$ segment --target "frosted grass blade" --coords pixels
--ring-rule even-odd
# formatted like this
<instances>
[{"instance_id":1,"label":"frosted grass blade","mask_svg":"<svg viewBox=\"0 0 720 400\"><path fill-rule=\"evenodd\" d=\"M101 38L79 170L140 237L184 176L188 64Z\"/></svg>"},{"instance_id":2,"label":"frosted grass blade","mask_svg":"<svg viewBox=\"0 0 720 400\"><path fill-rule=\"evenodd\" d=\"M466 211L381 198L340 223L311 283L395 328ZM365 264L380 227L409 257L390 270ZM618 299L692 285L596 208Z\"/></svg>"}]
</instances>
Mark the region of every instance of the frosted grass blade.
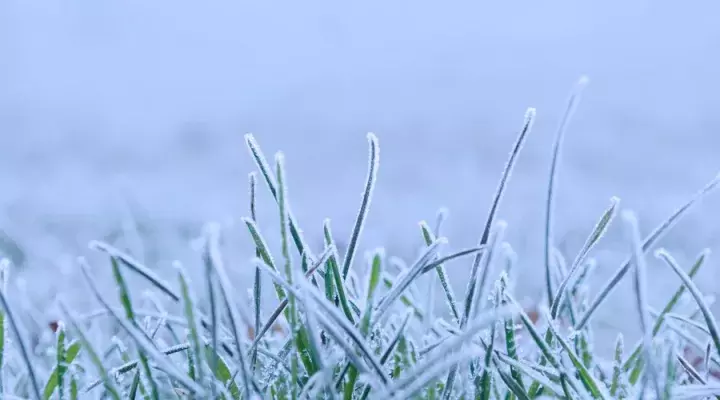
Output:
<instances>
[{"instance_id":1,"label":"frosted grass blade","mask_svg":"<svg viewBox=\"0 0 720 400\"><path fill-rule=\"evenodd\" d=\"M459 324L460 318L459 311L458 311L454 293L448 281L446 272L443 263L438 262L435 268L440 282L446 297L447 304L455 321ZM431 232L429 227L425 221L421 221L420 225L426 245L429 246L436 240L436 235Z\"/></svg>"},{"instance_id":2,"label":"frosted grass blade","mask_svg":"<svg viewBox=\"0 0 720 400\"><path fill-rule=\"evenodd\" d=\"M687 273L680 268L674 263L668 262L668 264L682 281L696 302L702 313L714 345L720 356L720 333L718 329L717 323L708 306L703 298L702 294ZM663 248L657 250L656 256L660 258L669 258L669 253Z\"/></svg>"},{"instance_id":3,"label":"frosted grass blade","mask_svg":"<svg viewBox=\"0 0 720 400\"><path fill-rule=\"evenodd\" d=\"M189 358L189 374L190 378L198 382L204 382L204 365L201 360L204 360L197 318L195 314L195 305L196 303L194 294L191 289L183 267L179 262L174 264L178 272L178 276L180 283L180 288L183 299L183 309L186 320L187 320L189 339L192 349L192 354Z\"/></svg>"},{"instance_id":4,"label":"frosted grass blade","mask_svg":"<svg viewBox=\"0 0 720 400\"><path fill-rule=\"evenodd\" d=\"M237 296L234 292L221 257L219 247L219 231L220 227L217 225L211 225L207 227L206 236L206 244L204 258L207 268L215 273L222 293L228 318L230 323L230 327L233 334L237 360L240 371L240 375L242 386L251 393L260 391L248 372L248 366L242 345L243 339L240 333L240 318L244 319L247 326L251 326L249 323L249 318L246 311L237 307L235 300Z\"/></svg>"},{"instance_id":5,"label":"frosted grass blade","mask_svg":"<svg viewBox=\"0 0 720 400\"><path fill-rule=\"evenodd\" d=\"M554 292L552 288L552 269L551 250L554 246L554 225L554 194L557 176L557 170L558 166L565 134L570 121L576 109L581 94L588 82L588 78L583 75L577 83L569 99L554 140L553 147L551 164L549 174L545 212L544 250L546 295L548 296L548 306L552 307Z\"/></svg>"},{"instance_id":6,"label":"frosted grass blade","mask_svg":"<svg viewBox=\"0 0 720 400\"><path fill-rule=\"evenodd\" d=\"M367 137L369 144L369 155L368 170L365 187L363 193L361 205L358 213L343 261L342 272L343 280L347 278L348 273L352 265L355 254L358 241L363 229L369 208L377 178L377 172L379 165L379 146L377 137L372 133L368 133Z\"/></svg>"},{"instance_id":7,"label":"frosted grass blade","mask_svg":"<svg viewBox=\"0 0 720 400\"><path fill-rule=\"evenodd\" d=\"M650 318L647 297L647 292L646 263L641 241L640 233L637 219L634 213L626 210L622 214L632 245L632 261L634 265L634 277L633 282L641 330L643 334L643 350L645 358L645 365L647 373L647 378L651 380L657 396L657 398L662 398L662 390L659 373L656 364L654 363L652 349L652 329L650 325Z\"/></svg>"},{"instance_id":8,"label":"frosted grass blade","mask_svg":"<svg viewBox=\"0 0 720 400\"><path fill-rule=\"evenodd\" d=\"M246 144L256 164L264 178L269 189L276 202L279 202L278 189L276 181L276 177L273 173L272 169L266 159L253 135L251 134L246 134L245 137ZM292 237L299 254L307 254L309 259L314 259L303 239L302 232L299 228L297 223L290 209L287 208L289 226Z\"/></svg>"},{"instance_id":9,"label":"frosted grass blade","mask_svg":"<svg viewBox=\"0 0 720 400\"><path fill-rule=\"evenodd\" d=\"M120 269L117 258L111 256L110 258L113 274L119 293L120 302L125 312L126 319L140 331L142 331L135 318L135 314L130 297L129 289L121 272ZM150 388L151 396L152 400L159 400L160 395L156 381L151 370L148 358L140 348L138 354L143 371ZM84 264L84 259L80 261Z\"/></svg>"},{"instance_id":10,"label":"frosted grass blade","mask_svg":"<svg viewBox=\"0 0 720 400\"><path fill-rule=\"evenodd\" d=\"M339 303L345 315L350 322L354 324L355 322L352 311L347 298L344 278L343 280L339 267L340 260L335 242L333 238L329 219L324 219L323 228L325 243L326 247L330 247L334 250L326 263L326 269L330 270L334 279L334 285L337 291L337 295L336 304Z\"/></svg>"},{"instance_id":11,"label":"frosted grass blade","mask_svg":"<svg viewBox=\"0 0 720 400\"><path fill-rule=\"evenodd\" d=\"M254 313L255 323L253 328L255 333L259 332L261 327L261 313L262 291L262 280L260 268L255 267L254 276L253 292L254 308ZM256 204L256 173L249 173L249 186L250 208L250 217L253 222L257 223ZM254 350L251 356L251 367L253 371L257 368L257 350ZM256 246L255 256L259 258L261 256L260 251Z\"/></svg>"},{"instance_id":12,"label":"frosted grass blade","mask_svg":"<svg viewBox=\"0 0 720 400\"><path fill-rule=\"evenodd\" d=\"M115 382L111 378L103 363L101 358L88 339L85 331L75 319L62 300L59 300L58 305L67 320L77 336L84 349L88 354L93 364L98 371L105 386L106 391L111 395L114 400L120 400L121 398ZM88 388L86 392L90 390L92 388Z\"/></svg>"},{"instance_id":13,"label":"frosted grass blade","mask_svg":"<svg viewBox=\"0 0 720 400\"><path fill-rule=\"evenodd\" d=\"M589 252L602 237L607 230L616 213L617 208L620 200L614 196L610 201L610 205L596 225L593 231L588 238L572 264L569 271L555 293L554 300L551 306L551 316L554 320L558 317L560 309L563 303L567 287L575 273L583 264Z\"/></svg>"},{"instance_id":14,"label":"frosted grass blade","mask_svg":"<svg viewBox=\"0 0 720 400\"><path fill-rule=\"evenodd\" d=\"M678 220L688 211L690 207L696 203L703 197L718 186L720 182L720 173L702 189L696 193L693 197L680 207L651 233L644 240L641 247L643 252L647 252L674 224ZM629 270L631 266L631 259L628 259L616 272L606 285L601 289L580 320L575 326L576 331L582 329L592 316L596 310L603 302L614 288L622 279Z\"/></svg>"}]
</instances>

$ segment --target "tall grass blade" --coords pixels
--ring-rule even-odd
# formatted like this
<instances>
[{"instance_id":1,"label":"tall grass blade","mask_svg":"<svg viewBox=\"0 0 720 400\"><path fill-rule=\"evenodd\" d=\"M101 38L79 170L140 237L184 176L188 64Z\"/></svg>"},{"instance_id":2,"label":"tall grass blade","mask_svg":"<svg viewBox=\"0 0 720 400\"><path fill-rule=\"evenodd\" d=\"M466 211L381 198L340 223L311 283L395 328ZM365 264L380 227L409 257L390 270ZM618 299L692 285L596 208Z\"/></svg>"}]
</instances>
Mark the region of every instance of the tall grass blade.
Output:
<instances>
[{"instance_id":1,"label":"tall grass blade","mask_svg":"<svg viewBox=\"0 0 720 400\"><path fill-rule=\"evenodd\" d=\"M253 393L259 390L252 379L248 371L248 364L245 358L243 346L242 347L243 338L241 334L240 321L242 317L248 327L249 325L249 317L242 307L238 308L235 301L237 297L233 290L226 271L220 254L219 245L219 226L215 225L209 225L206 234L206 244L204 258L207 268L213 271L216 275L223 297L227 314L234 339L237 360L240 373L241 382L248 392Z\"/></svg>"},{"instance_id":2,"label":"tall grass blade","mask_svg":"<svg viewBox=\"0 0 720 400\"><path fill-rule=\"evenodd\" d=\"M634 213L626 210L622 215L623 219L626 224L632 247L632 261L635 267L633 283L641 330L643 334L643 345L645 360L645 365L647 372L647 379L650 379L656 392L657 398L662 398L662 390L660 382L659 372L653 359L652 334L652 329L650 325L650 318L647 294L646 262L642 246L639 228L637 219Z\"/></svg>"},{"instance_id":3,"label":"tall grass blade","mask_svg":"<svg viewBox=\"0 0 720 400\"><path fill-rule=\"evenodd\" d=\"M447 277L447 273L443 264L444 263L438 263L435 267L435 269L442 287L445 294L447 303L453 318L459 325L460 315L457 306L457 302L453 291ZM425 221L421 221L420 225L426 245L429 246L436 240L436 235L430 231L430 228Z\"/></svg>"},{"instance_id":4,"label":"tall grass blade","mask_svg":"<svg viewBox=\"0 0 720 400\"><path fill-rule=\"evenodd\" d=\"M368 170L365 187L363 193L361 205L356 219L345 256L343 260L342 272L343 280L347 278L348 273L352 265L355 254L358 241L365 223L377 178L377 172L379 165L379 146L377 137L372 133L368 133L367 137L369 144L369 153Z\"/></svg>"},{"instance_id":5,"label":"tall grass blade","mask_svg":"<svg viewBox=\"0 0 720 400\"><path fill-rule=\"evenodd\" d=\"M551 251L554 246L554 214L554 194L557 176L557 168L558 166L565 134L570 121L576 109L581 94L588 82L588 78L583 75L578 82L571 95L557 131L553 145L552 158L549 175L545 211L544 253L545 259L545 281L548 299L548 307L552 307L554 292L552 286L552 255Z\"/></svg>"}]
</instances>

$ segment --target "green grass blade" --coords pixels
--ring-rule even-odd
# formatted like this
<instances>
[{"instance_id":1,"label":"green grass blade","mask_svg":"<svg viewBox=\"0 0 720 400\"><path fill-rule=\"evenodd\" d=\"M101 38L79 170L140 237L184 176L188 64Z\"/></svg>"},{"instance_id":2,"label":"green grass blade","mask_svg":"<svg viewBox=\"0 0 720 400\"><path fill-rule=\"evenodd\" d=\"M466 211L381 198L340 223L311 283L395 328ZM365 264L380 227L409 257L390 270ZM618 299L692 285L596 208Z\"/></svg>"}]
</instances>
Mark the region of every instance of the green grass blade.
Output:
<instances>
[{"instance_id":1,"label":"green grass blade","mask_svg":"<svg viewBox=\"0 0 720 400\"><path fill-rule=\"evenodd\" d=\"M340 271L339 264L339 257L334 239L333 238L329 219L325 219L323 226L324 236L326 246L335 249L327 261L326 266L332 273L338 297L336 302L340 305L345 315L350 322L354 324L355 322L351 308L346 293L345 282Z\"/></svg>"},{"instance_id":2,"label":"green grass blade","mask_svg":"<svg viewBox=\"0 0 720 400\"><path fill-rule=\"evenodd\" d=\"M589 252L602 237L607 230L611 222L614 218L619 204L619 198L613 197L610 205L603 214L573 262L569 271L555 293L554 300L551 307L551 316L554 320L558 317L560 308L563 303L567 287L577 270L581 268Z\"/></svg>"},{"instance_id":3,"label":"green grass blade","mask_svg":"<svg viewBox=\"0 0 720 400\"><path fill-rule=\"evenodd\" d=\"M82 347L89 356L92 363L95 367L100 375L106 391L113 399L120 400L120 393L114 381L108 373L99 354L88 340L87 334L75 319L72 314L67 308L62 300L59 300L58 305L74 332L78 337ZM90 387L86 392L90 390Z\"/></svg>"},{"instance_id":4,"label":"green grass blade","mask_svg":"<svg viewBox=\"0 0 720 400\"><path fill-rule=\"evenodd\" d=\"M252 134L245 134L245 140L252 157L264 178L267 185L273 197L279 204L279 192L275 177L270 166L260 148L257 142ZM290 209L286 205L287 211L287 217L291 234L299 255L306 254L310 259L314 259L310 252L309 248L305 243L297 223Z\"/></svg>"},{"instance_id":5,"label":"green grass blade","mask_svg":"<svg viewBox=\"0 0 720 400\"><path fill-rule=\"evenodd\" d=\"M255 266L253 290L254 310L254 315L255 319L254 330L255 333L259 332L261 327L262 283L261 272L259 268ZM256 175L253 171L249 176L250 215L250 218L257 223L256 204ZM257 350L254 350L251 356L251 367L253 371L257 368ZM255 255L257 257L261 257L260 251L256 246Z\"/></svg>"},{"instance_id":6,"label":"green grass blade","mask_svg":"<svg viewBox=\"0 0 720 400\"><path fill-rule=\"evenodd\" d=\"M181 293L183 298L183 309L185 317L187 321L189 341L192 349L192 354L189 358L189 374L190 378L200 383L204 382L204 374L203 353L202 349L203 345L201 341L197 317L195 313L195 297L187 278L184 268L178 262L174 265L178 271L178 275Z\"/></svg>"},{"instance_id":7,"label":"green grass blade","mask_svg":"<svg viewBox=\"0 0 720 400\"><path fill-rule=\"evenodd\" d=\"M361 204L352 232L342 266L342 274L343 280L346 279L353 262L359 238L361 234L367 215L377 179L377 172L379 165L379 146L377 137L372 133L368 133L367 137L369 144L369 154L368 171Z\"/></svg>"},{"instance_id":8,"label":"green grass blade","mask_svg":"<svg viewBox=\"0 0 720 400\"><path fill-rule=\"evenodd\" d=\"M125 318L139 330L141 330L135 319L135 314L130 297L129 289L121 272L117 259L114 257L110 257L113 274L119 293L120 301L125 313ZM159 392L156 380L154 378L149 363L148 358L142 350L139 350L138 354L145 375L150 387L151 397L154 400L159 400Z\"/></svg>"},{"instance_id":9,"label":"green grass blade","mask_svg":"<svg viewBox=\"0 0 720 400\"><path fill-rule=\"evenodd\" d=\"M447 277L447 273L443 264L444 263L438 263L435 269L444 292L446 297L446 301L454 320L459 324L460 316L457 306L457 302L453 291ZM429 246L436 240L436 235L432 232L426 222L422 221L420 225L426 245Z\"/></svg>"},{"instance_id":10,"label":"green grass blade","mask_svg":"<svg viewBox=\"0 0 720 400\"><path fill-rule=\"evenodd\" d=\"M57 388L60 400L66 398L65 375L68 370L68 366L73 363L80 351L81 347L81 343L76 340L66 343L66 335L64 326L59 326L57 332L57 345L56 364L51 373L47 381L43 391L43 400L49 400Z\"/></svg>"}]
</instances>

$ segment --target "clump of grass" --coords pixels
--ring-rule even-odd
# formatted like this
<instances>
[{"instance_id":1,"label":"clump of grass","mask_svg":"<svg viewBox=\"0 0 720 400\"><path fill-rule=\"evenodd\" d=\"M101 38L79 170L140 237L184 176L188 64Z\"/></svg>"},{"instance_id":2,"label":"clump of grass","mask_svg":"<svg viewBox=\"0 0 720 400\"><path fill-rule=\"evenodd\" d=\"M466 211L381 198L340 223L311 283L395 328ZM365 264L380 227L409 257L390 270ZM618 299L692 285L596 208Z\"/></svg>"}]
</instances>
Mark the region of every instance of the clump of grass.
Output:
<instances>
[{"instance_id":1,"label":"clump of grass","mask_svg":"<svg viewBox=\"0 0 720 400\"><path fill-rule=\"evenodd\" d=\"M183 266L175 262L177 277L167 280L130 255L99 241L90 246L106 255L116 292L100 291L91 265L79 259L88 297L103 307L89 319L76 315L61 301L62 320L51 325L56 334L44 352L34 353L7 294L8 262L0 263L0 398L69 399L108 398L121 399L210 398L227 399L448 399L517 400L547 398L582 399L646 398L675 399L720 396L720 334L706 298L692 280L710 254L704 249L687 273L666 249L655 249L655 254L678 275L678 288L659 313L648 304L646 292L652 280L646 274L646 256L662 234L694 204L720 182L717 177L643 240L634 213L624 209L621 216L629 231L628 259L593 301L586 295L593 248L599 243L621 207L614 197L568 267L551 237L555 218L553 198L563 138L580 93L572 95L555 140L546 205L543 270L548 305L530 312L517 305L511 277L516 255L503 235L508 226L497 215L506 186L537 112L529 108L504 170L476 247L451 251L440 227L447 213L441 212L434 230L425 222L419 223L425 246L412 264L392 263L381 248L371 251L364 260L357 251L380 168L379 138L370 133L368 173L347 250L340 255L329 219L315 229L323 239L323 248L311 249L290 209L289 178L282 153L276 154L272 168L253 135L246 135L246 143L260 175L251 172L249 215L242 224L254 249L243 266L252 277L250 307L241 293L245 288L232 281L223 257L220 225L209 224L204 232L201 282L192 282ZM633 271L634 303L643 337L626 356L623 336L619 334L613 355L593 352L591 317L628 272ZM257 220L257 199L257 176L261 176L276 204L271 206L279 213L281 253L273 255L264 236L265 225ZM468 285L463 297L458 297L447 279L448 264L469 261ZM155 312L139 308L130 275L154 287ZM439 280L447 308L436 314L421 292ZM262 312L260 296L270 284L278 302L270 313ZM176 315L161 306L161 297L178 306ZM696 348L701 362L690 361L686 350ZM110 316L104 325L96 321L98 316ZM195 295L204 288L204 299Z\"/></svg>"}]
</instances>

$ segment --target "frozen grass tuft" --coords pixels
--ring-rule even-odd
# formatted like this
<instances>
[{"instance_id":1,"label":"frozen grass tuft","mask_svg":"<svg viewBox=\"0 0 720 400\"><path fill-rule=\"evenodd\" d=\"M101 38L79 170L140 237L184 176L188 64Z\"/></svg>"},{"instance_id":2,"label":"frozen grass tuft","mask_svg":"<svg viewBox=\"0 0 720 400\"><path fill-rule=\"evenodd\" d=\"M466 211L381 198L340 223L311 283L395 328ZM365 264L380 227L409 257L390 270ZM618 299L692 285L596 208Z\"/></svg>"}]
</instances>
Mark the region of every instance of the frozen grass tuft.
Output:
<instances>
[{"instance_id":1,"label":"frozen grass tuft","mask_svg":"<svg viewBox=\"0 0 720 400\"><path fill-rule=\"evenodd\" d=\"M201 273L192 281L192 270L175 261L174 276L164 276L131 255L102 242L90 243L108 262L91 266L83 259L79 259L87 301L99 304L100 310L81 317L60 300L61 319L52 324L53 337L31 337L23 327L8 290L9 261L0 261L0 398L13 399L266 399L503 399L651 399L720 398L720 332L709 308L711 301L692 280L711 254L704 249L686 271L666 249L654 248L659 238L695 203L720 183L718 176L642 240L636 214L620 208L619 198L612 198L576 255L561 254L552 240L554 220L563 216L554 211L553 195L565 131L587 79L582 79L571 97L553 143L545 215L544 258L537 263L544 271L546 299L538 310L522 309L515 297L512 270L518 256L503 235L511 227L497 217L505 190L537 113L529 108L496 189L476 247L456 250L441 231L448 212L441 209L433 225L419 222L424 244L413 263L387 256L382 247L363 254L359 249L379 171L379 139L368 133L369 154L368 171L347 249L341 255L328 219L312 231L324 239L321 248L311 249L291 211L288 171L283 153L276 153L271 166L253 135L244 138L258 170L249 175L250 202L241 226L253 250L241 264L223 258L223 228L217 224L207 224L198 258ZM633 272L634 305L643 336L627 353L625 338L619 333L613 354L594 352L591 318L629 271ZM591 254L619 213L628 231L628 257L594 300L588 294L589 276L596 263ZM678 286L658 312L649 305L647 293L653 282L648 272L647 252L652 253L678 276ZM279 217L280 251L274 254L263 233L279 231L256 219L259 207L270 207ZM460 298L448 281L446 267L464 262L469 266L466 291ZM104 270L113 278L115 291L103 292L96 282ZM274 199L273 204L258 204L257 193L263 183ZM260 309L262 295L274 294L277 303L269 310ZM434 310L433 296L437 285L447 308ZM232 278L240 268L253 280L239 283ZM135 286L140 282L151 288L149 293Z\"/></svg>"}]
</instances>

